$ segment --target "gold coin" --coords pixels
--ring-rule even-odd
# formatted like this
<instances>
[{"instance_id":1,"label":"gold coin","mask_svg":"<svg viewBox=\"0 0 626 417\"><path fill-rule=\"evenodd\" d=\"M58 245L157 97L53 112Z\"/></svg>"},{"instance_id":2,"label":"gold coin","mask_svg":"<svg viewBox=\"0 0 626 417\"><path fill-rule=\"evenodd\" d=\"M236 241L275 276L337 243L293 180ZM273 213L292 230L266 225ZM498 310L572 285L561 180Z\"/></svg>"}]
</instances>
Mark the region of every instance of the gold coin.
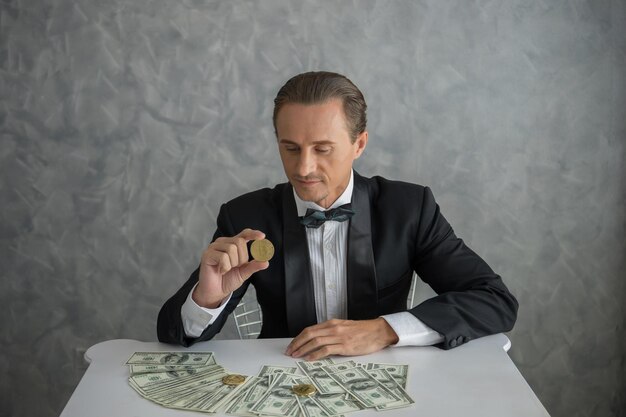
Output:
<instances>
[{"instance_id":1,"label":"gold coin","mask_svg":"<svg viewBox=\"0 0 626 417\"><path fill-rule=\"evenodd\" d=\"M309 384L301 384L297 385L293 385L292 390L296 395L301 396L309 396L315 393L316 389L313 385Z\"/></svg>"},{"instance_id":2,"label":"gold coin","mask_svg":"<svg viewBox=\"0 0 626 417\"><path fill-rule=\"evenodd\" d=\"M241 375L235 374L230 374L225 376L221 379L224 384L233 386L242 384L245 380L245 377Z\"/></svg>"},{"instance_id":3,"label":"gold coin","mask_svg":"<svg viewBox=\"0 0 626 417\"><path fill-rule=\"evenodd\" d=\"M250 252L253 258L258 261L269 261L273 257L274 253L274 246L269 240L265 239L256 240L252 243L250 248Z\"/></svg>"}]
</instances>

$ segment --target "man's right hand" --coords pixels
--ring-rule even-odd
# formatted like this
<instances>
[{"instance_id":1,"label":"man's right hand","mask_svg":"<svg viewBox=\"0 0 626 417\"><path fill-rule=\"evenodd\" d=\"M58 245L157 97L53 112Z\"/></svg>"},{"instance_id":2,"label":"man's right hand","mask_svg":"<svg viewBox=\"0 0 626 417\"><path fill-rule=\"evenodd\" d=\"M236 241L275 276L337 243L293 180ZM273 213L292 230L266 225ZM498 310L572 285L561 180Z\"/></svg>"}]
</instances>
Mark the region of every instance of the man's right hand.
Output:
<instances>
[{"instance_id":1,"label":"man's right hand","mask_svg":"<svg viewBox=\"0 0 626 417\"><path fill-rule=\"evenodd\" d=\"M254 273L269 267L269 262L248 261L248 255L247 242L265 238L265 234L259 230L245 229L234 237L221 237L217 239L203 252L201 262L199 274L199 281L192 295L192 299L201 307L212 308L217 308L230 293L237 289Z\"/></svg>"}]
</instances>

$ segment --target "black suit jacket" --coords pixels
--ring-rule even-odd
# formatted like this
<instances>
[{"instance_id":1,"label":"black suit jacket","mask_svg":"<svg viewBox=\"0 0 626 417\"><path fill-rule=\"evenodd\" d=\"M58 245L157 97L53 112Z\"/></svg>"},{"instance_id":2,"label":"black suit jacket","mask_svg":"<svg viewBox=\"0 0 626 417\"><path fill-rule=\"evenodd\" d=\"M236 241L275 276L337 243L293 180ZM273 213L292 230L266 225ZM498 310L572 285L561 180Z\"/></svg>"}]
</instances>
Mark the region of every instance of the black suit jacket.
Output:
<instances>
[{"instance_id":1,"label":"black suit jacket","mask_svg":"<svg viewBox=\"0 0 626 417\"><path fill-rule=\"evenodd\" d=\"M366 178L355 173L352 205L356 213L350 220L348 237L347 286L348 319L371 319L386 314L404 311L413 271L425 282L439 294L408 311L445 337L440 347L448 349L482 336L511 330L516 319L518 304L501 280L486 263L459 239L441 213L429 188L379 177ZM217 229L213 238L236 235L245 228L260 229L275 246L275 254L268 269L255 273L240 289L236 290L221 315L196 339L186 337L181 318L181 307L194 284L198 281L198 268L181 289L166 302L159 313L157 328L159 341L187 345L210 339L219 332L250 284L254 285L264 317L260 338L295 337L306 327L317 323L305 228L299 223L291 184L286 183L243 195L223 205L217 218Z\"/></svg>"}]
</instances>

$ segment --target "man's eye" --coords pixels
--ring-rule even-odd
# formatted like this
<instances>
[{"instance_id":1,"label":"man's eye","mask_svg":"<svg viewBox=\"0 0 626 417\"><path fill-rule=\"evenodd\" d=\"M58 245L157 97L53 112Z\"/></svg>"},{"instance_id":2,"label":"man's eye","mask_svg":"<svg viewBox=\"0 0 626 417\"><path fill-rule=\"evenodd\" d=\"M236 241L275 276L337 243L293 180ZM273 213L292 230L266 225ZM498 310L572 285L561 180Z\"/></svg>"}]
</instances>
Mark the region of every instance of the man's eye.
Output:
<instances>
[{"instance_id":1,"label":"man's eye","mask_svg":"<svg viewBox=\"0 0 626 417\"><path fill-rule=\"evenodd\" d=\"M320 147L316 148L316 150L318 153L322 153L323 154L328 153L332 150L331 149L330 147Z\"/></svg>"},{"instance_id":2,"label":"man's eye","mask_svg":"<svg viewBox=\"0 0 626 417\"><path fill-rule=\"evenodd\" d=\"M296 147L287 147L284 149L288 152L297 152L299 149Z\"/></svg>"}]
</instances>

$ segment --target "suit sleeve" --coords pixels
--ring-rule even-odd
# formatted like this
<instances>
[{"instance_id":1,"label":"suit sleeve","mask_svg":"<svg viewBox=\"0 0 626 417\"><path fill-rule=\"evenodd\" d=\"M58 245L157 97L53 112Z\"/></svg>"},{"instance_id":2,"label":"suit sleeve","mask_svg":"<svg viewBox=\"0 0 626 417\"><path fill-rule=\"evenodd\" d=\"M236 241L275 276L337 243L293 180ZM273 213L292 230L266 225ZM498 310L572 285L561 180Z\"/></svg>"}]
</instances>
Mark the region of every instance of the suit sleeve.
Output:
<instances>
[{"instance_id":1,"label":"suit sleeve","mask_svg":"<svg viewBox=\"0 0 626 417\"><path fill-rule=\"evenodd\" d=\"M518 302L504 284L500 276L494 273L487 263L468 247L454 233L451 227L441 213L429 188L424 188L416 239L416 255L414 259L413 268L422 280L431 286L438 295L420 304L408 311L428 326L444 336L444 340L438 347L450 349L479 337L511 330L517 317Z\"/></svg>"},{"instance_id":2,"label":"suit sleeve","mask_svg":"<svg viewBox=\"0 0 626 417\"><path fill-rule=\"evenodd\" d=\"M159 313L157 323L157 334L159 342L178 344L187 347L197 342L209 340L213 338L222 328L225 323L228 316L235 308L245 293L249 284L247 280L239 289L235 290L223 311L215 320L212 324L208 326L198 338L191 338L186 335L182 321L181 312L181 308L194 285L199 281L199 268L197 268L179 290L170 298L164 304ZM213 241L222 236L232 236L236 234L230 222L226 208L222 205L217 221L217 229L213 237Z\"/></svg>"}]
</instances>

